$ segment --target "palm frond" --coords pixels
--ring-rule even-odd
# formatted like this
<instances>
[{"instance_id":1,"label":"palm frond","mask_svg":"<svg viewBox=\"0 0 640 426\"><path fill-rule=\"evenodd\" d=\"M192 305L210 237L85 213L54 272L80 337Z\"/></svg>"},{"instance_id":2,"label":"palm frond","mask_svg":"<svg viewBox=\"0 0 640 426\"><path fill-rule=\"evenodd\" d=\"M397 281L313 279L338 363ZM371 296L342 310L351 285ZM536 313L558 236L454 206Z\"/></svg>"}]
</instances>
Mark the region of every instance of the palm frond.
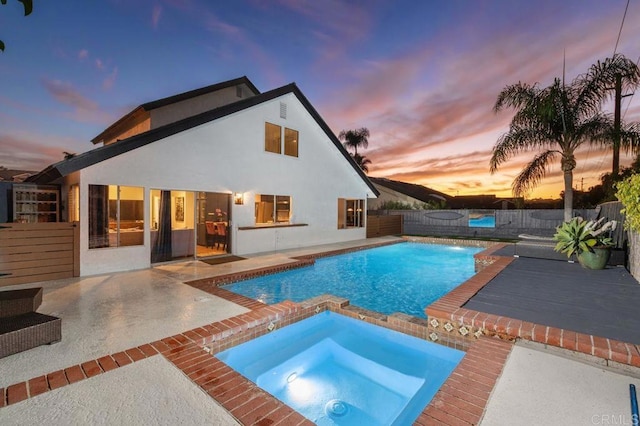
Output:
<instances>
[{"instance_id":1,"label":"palm frond","mask_svg":"<svg viewBox=\"0 0 640 426\"><path fill-rule=\"evenodd\" d=\"M513 192L517 198L526 194L538 184L545 176L550 163L558 153L558 151L552 150L548 150L535 156L532 161L528 163L525 167L515 179L512 186Z\"/></svg>"},{"instance_id":2,"label":"palm frond","mask_svg":"<svg viewBox=\"0 0 640 426\"><path fill-rule=\"evenodd\" d=\"M519 109L524 105L529 104L538 91L537 84L531 85L526 83L518 82L518 83L505 87L500 93L493 108L494 112L497 112L506 107L510 107Z\"/></svg>"},{"instance_id":3,"label":"palm frond","mask_svg":"<svg viewBox=\"0 0 640 426\"><path fill-rule=\"evenodd\" d=\"M508 132L502 135L494 147L492 156L490 160L490 172L495 173L500 165L519 153L544 148L549 148L554 145L554 141L550 139L548 134L542 129L534 127L522 127L512 124Z\"/></svg>"},{"instance_id":4,"label":"palm frond","mask_svg":"<svg viewBox=\"0 0 640 426\"><path fill-rule=\"evenodd\" d=\"M579 88L579 94L576 104L586 112L597 112L605 101L611 98L614 94L613 88L616 80L616 76L620 75L623 89L632 89L638 86L640 82L640 70L636 64L632 61L620 54L615 55L602 61L598 61L590 67L587 73L580 75L574 80L575 86Z\"/></svg>"}]
</instances>

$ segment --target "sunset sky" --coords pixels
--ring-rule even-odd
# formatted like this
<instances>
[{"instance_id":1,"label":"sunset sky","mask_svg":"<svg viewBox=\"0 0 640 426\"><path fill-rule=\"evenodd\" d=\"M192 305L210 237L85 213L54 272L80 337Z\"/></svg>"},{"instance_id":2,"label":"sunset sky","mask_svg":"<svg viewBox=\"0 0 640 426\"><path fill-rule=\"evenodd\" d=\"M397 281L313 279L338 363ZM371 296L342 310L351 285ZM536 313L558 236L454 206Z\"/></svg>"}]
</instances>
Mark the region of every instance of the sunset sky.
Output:
<instances>
[{"instance_id":1,"label":"sunset sky","mask_svg":"<svg viewBox=\"0 0 640 426\"><path fill-rule=\"evenodd\" d=\"M497 138L507 130L513 111L507 110L495 115L491 109L501 88L519 81L549 85L555 77L562 77L565 51L567 81L588 70L590 65L613 54L627 0L518 0L377 1L291 0L269 1L145 0L56 1L34 0L34 14L23 18L22 4L13 0L0 7L0 39L7 45L0 57L0 167L36 171L62 159L64 151L78 153L95 148L89 141L112 122L142 103L245 75L263 92L294 81L337 135L343 129L367 127L371 133L369 148L361 152L372 160L369 175L425 185L452 195L477 194L511 195L511 182L529 156L513 159L492 176L489 172L489 157ZM594 148L581 151L574 177L577 189L597 185L600 175L611 167L611 154ZM640 58L640 0L630 2L617 50L635 62ZM562 187L558 164L531 197L558 197ZM624 121L640 121L640 93L623 101Z\"/></svg>"}]
</instances>

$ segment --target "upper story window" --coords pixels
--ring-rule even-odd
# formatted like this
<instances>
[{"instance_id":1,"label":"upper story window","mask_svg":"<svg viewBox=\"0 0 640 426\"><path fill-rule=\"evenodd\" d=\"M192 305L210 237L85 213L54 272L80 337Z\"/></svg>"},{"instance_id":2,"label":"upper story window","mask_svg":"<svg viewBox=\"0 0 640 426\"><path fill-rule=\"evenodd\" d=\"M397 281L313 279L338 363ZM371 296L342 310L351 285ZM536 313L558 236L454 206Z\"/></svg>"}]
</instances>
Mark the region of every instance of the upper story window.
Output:
<instances>
[{"instance_id":1,"label":"upper story window","mask_svg":"<svg viewBox=\"0 0 640 426\"><path fill-rule=\"evenodd\" d=\"M284 141L284 154L293 157L298 157L299 133L298 131L267 122L265 124L265 151L271 152L279 154L283 152L283 139Z\"/></svg>"},{"instance_id":2,"label":"upper story window","mask_svg":"<svg viewBox=\"0 0 640 426\"><path fill-rule=\"evenodd\" d=\"M265 151L281 154L281 126L280 126L266 122L265 125Z\"/></svg>"},{"instance_id":3,"label":"upper story window","mask_svg":"<svg viewBox=\"0 0 640 426\"><path fill-rule=\"evenodd\" d=\"M299 132L291 129L285 128L284 132L285 134L285 144L284 151L285 155L293 156L294 157L298 157L298 138Z\"/></svg>"}]
</instances>

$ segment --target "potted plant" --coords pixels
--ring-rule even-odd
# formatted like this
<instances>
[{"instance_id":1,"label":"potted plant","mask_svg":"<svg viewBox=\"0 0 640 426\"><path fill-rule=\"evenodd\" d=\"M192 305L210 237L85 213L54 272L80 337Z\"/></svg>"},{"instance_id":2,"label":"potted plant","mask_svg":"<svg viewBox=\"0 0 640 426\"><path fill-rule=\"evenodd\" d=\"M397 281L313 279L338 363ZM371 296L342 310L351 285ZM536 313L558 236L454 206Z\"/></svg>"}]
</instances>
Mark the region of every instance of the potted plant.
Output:
<instances>
[{"instance_id":1,"label":"potted plant","mask_svg":"<svg viewBox=\"0 0 640 426\"><path fill-rule=\"evenodd\" d=\"M575 253L579 263L584 267L590 269L603 269L606 265L609 259L613 243L608 233L616 228L616 221L612 221L604 222L604 217L597 221L585 221L582 217L577 217L563 224L555 230L557 231L553 238L557 243L554 249L559 252L566 253L569 258Z\"/></svg>"}]
</instances>

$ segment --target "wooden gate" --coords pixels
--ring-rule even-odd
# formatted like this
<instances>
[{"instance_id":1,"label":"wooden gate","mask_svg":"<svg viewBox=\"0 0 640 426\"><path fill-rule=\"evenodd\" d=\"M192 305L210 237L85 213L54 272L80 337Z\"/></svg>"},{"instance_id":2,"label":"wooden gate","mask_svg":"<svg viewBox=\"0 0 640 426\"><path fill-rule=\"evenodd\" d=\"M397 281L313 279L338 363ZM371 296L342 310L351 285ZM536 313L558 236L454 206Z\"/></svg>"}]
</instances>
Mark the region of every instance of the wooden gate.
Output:
<instances>
[{"instance_id":1,"label":"wooden gate","mask_svg":"<svg viewBox=\"0 0 640 426\"><path fill-rule=\"evenodd\" d=\"M367 222L366 237L370 238L391 235L401 235L403 232L403 215L387 215L385 216L367 216Z\"/></svg>"},{"instance_id":2,"label":"wooden gate","mask_svg":"<svg viewBox=\"0 0 640 426\"><path fill-rule=\"evenodd\" d=\"M7 223L0 225L0 287L4 286L79 276L79 244L78 227L73 223L39 223L21 224Z\"/></svg>"}]
</instances>

